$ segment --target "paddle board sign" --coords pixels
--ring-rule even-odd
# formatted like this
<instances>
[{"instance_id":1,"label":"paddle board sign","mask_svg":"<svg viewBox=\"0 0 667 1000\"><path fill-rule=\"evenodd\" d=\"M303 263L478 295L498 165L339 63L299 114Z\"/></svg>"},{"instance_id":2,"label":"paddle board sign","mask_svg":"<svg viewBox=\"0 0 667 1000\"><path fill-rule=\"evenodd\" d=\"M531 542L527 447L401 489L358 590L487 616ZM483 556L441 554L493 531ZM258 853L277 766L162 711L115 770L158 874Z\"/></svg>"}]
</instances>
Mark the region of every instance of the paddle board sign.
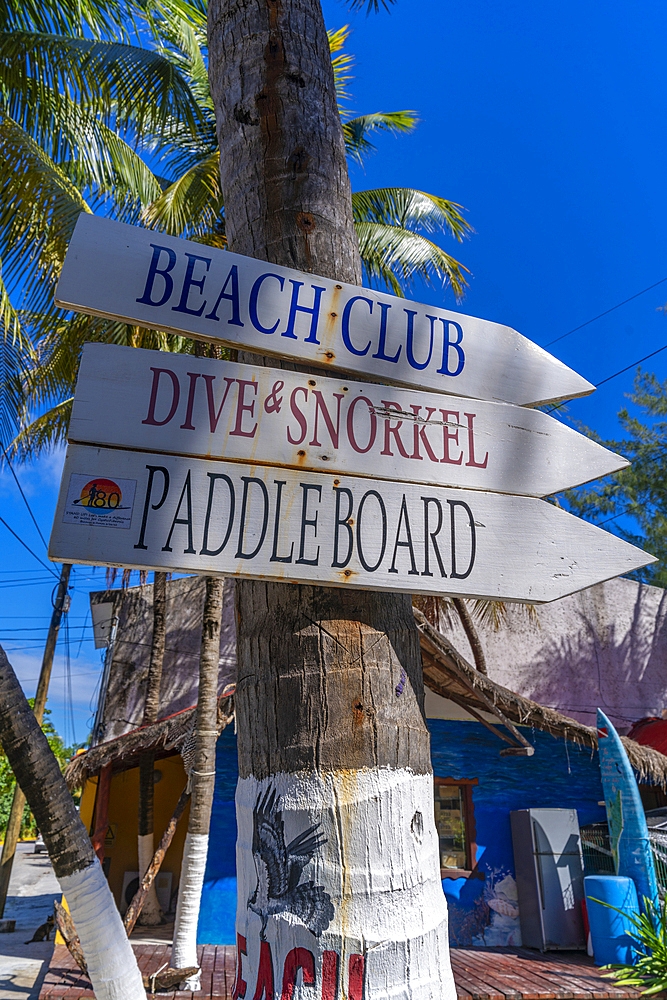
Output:
<instances>
[{"instance_id":1,"label":"paddle board sign","mask_svg":"<svg viewBox=\"0 0 667 1000\"><path fill-rule=\"evenodd\" d=\"M228 576L411 593L445 594L536 603L552 600L653 562L652 556L551 504L533 498L339 476L306 471L69 444L49 550L52 561Z\"/></svg>"},{"instance_id":2,"label":"paddle board sign","mask_svg":"<svg viewBox=\"0 0 667 1000\"><path fill-rule=\"evenodd\" d=\"M84 346L69 430L70 441L157 452L297 468L541 497L608 474L630 463L540 411L502 403L487 402L406 389L161 352L93 343Z\"/></svg>"},{"instance_id":3,"label":"paddle board sign","mask_svg":"<svg viewBox=\"0 0 667 1000\"><path fill-rule=\"evenodd\" d=\"M538 405L588 394L595 386L509 327L321 277L82 212L76 224L54 298L62 308L180 334L261 354L287 358L302 364L354 373L376 381L468 397L505 401L523 405Z\"/></svg>"},{"instance_id":4,"label":"paddle board sign","mask_svg":"<svg viewBox=\"0 0 667 1000\"><path fill-rule=\"evenodd\" d=\"M650 900L657 906L659 902L655 869L646 820L637 782L626 752L618 734L604 712L598 709L597 714L598 747L605 804L609 826L610 842L617 875L628 877L634 880L641 909L645 909L644 899Z\"/></svg>"}]
</instances>

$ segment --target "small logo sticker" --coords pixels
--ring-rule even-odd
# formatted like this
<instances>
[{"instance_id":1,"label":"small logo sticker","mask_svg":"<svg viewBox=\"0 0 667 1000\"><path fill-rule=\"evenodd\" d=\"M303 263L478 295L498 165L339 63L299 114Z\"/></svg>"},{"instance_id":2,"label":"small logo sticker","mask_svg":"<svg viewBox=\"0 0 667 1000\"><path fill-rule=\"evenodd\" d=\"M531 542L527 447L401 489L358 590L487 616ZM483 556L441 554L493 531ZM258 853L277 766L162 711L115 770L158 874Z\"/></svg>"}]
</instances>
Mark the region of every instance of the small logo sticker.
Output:
<instances>
[{"instance_id":1,"label":"small logo sticker","mask_svg":"<svg viewBox=\"0 0 667 1000\"><path fill-rule=\"evenodd\" d=\"M84 524L126 529L130 528L137 480L111 479L103 476L95 477L79 474L71 474L63 519L64 523Z\"/></svg>"}]
</instances>

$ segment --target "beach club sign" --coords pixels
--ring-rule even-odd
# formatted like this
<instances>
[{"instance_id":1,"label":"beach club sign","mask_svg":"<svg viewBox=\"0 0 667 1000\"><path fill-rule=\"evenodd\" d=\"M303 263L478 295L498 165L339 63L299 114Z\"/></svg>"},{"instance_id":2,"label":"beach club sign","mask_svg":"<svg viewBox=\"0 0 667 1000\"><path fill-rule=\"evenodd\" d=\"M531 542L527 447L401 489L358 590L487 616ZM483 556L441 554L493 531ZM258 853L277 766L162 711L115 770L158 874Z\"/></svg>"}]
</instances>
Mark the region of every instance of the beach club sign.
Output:
<instances>
[{"instance_id":1,"label":"beach club sign","mask_svg":"<svg viewBox=\"0 0 667 1000\"><path fill-rule=\"evenodd\" d=\"M627 462L541 412L514 404L586 393L591 385L510 329L277 267L83 214L66 259L56 298L72 308L215 339L202 319L228 327L217 339L234 346L322 364L321 348L331 349L330 374L322 376L100 344L86 345L75 395L68 451L49 550L53 560L427 594L441 593L532 602L548 601L653 562L652 556L538 498L623 468ZM357 351L356 370L385 384L331 377L336 369L356 366L342 355L347 344ZM203 274L222 285L211 302ZM300 296L310 287L310 307Z\"/></svg>"},{"instance_id":2,"label":"beach club sign","mask_svg":"<svg viewBox=\"0 0 667 1000\"><path fill-rule=\"evenodd\" d=\"M289 358L301 364L350 373L383 383L415 387L467 397L536 405L588 394L595 388L579 375L509 327L310 274L88 214L81 213L72 237L56 292L56 304L64 308L222 344L258 354Z\"/></svg>"}]
</instances>

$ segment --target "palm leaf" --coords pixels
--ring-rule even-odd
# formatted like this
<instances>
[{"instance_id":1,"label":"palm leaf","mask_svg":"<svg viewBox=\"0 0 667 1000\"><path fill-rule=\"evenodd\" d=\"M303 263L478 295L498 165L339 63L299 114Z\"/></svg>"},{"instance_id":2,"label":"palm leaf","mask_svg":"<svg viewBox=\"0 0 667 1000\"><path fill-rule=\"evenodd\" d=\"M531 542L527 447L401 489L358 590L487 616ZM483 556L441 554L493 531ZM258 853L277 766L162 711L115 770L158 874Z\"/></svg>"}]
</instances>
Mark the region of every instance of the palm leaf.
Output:
<instances>
[{"instance_id":1,"label":"palm leaf","mask_svg":"<svg viewBox=\"0 0 667 1000\"><path fill-rule=\"evenodd\" d=\"M352 193L353 214L355 222L381 223L405 229L414 227L429 232L446 231L460 241L474 231L461 214L465 210L459 205L446 199L409 188L385 188Z\"/></svg>"},{"instance_id":2,"label":"palm leaf","mask_svg":"<svg viewBox=\"0 0 667 1000\"><path fill-rule=\"evenodd\" d=\"M73 398L63 400L47 411L26 424L12 442L8 450L11 457L23 461L34 460L56 447L65 443L67 439L67 432L71 415Z\"/></svg>"},{"instance_id":3,"label":"palm leaf","mask_svg":"<svg viewBox=\"0 0 667 1000\"><path fill-rule=\"evenodd\" d=\"M0 322L1 326L0 355L0 434L2 441L9 441L25 401L25 397L20 378L20 374L24 367L36 358L32 343L25 330L18 314L12 305L0 271Z\"/></svg>"},{"instance_id":4,"label":"palm leaf","mask_svg":"<svg viewBox=\"0 0 667 1000\"><path fill-rule=\"evenodd\" d=\"M10 294L19 286L23 299L34 313L50 306L54 287L78 214L89 209L81 194L64 173L17 123L5 116L0 118L0 152L4 165L4 178L0 203L0 255L3 260L5 282Z\"/></svg>"},{"instance_id":5,"label":"palm leaf","mask_svg":"<svg viewBox=\"0 0 667 1000\"><path fill-rule=\"evenodd\" d=\"M124 26L130 13L131 4L121 3L116 0L60 0L56 3L42 0L0 0L0 23L8 27L26 31L49 32L53 31L68 34L81 34L84 27L95 38L105 36L126 37L126 30Z\"/></svg>"},{"instance_id":6,"label":"palm leaf","mask_svg":"<svg viewBox=\"0 0 667 1000\"><path fill-rule=\"evenodd\" d=\"M367 15L371 13L371 12L378 13L381 7L389 11L389 5L395 3L397 0L345 0L345 2L350 9L354 11L361 10L365 5L367 10Z\"/></svg>"},{"instance_id":7,"label":"palm leaf","mask_svg":"<svg viewBox=\"0 0 667 1000\"><path fill-rule=\"evenodd\" d=\"M457 298L460 299L467 283L462 272L468 270L435 244L421 235L399 227L373 222L356 222L355 227L359 241L360 252L365 271L371 282L384 281L394 294L402 296L405 288L410 286L417 276L430 284L435 277L450 284Z\"/></svg>"},{"instance_id":8,"label":"palm leaf","mask_svg":"<svg viewBox=\"0 0 667 1000\"><path fill-rule=\"evenodd\" d=\"M127 127L163 137L172 121L184 123L195 132L201 122L201 113L186 81L174 63L159 52L121 43L16 31L0 33L0 88L4 96L5 111L22 125L58 159L51 143L58 142L58 130L48 116L66 114L75 96L81 114L87 113L114 127Z\"/></svg>"},{"instance_id":9,"label":"palm leaf","mask_svg":"<svg viewBox=\"0 0 667 1000\"><path fill-rule=\"evenodd\" d=\"M347 25L335 31L331 30L327 31L332 64L334 75L334 81L336 97L339 107L345 101L349 100L350 95L346 88L352 77L349 71L354 61L351 55L342 51L343 47L352 30Z\"/></svg>"},{"instance_id":10,"label":"palm leaf","mask_svg":"<svg viewBox=\"0 0 667 1000\"><path fill-rule=\"evenodd\" d=\"M98 121L79 131L79 141L75 144L76 159L62 165L62 169L79 189L93 189L95 206L99 209L104 204L113 211L114 217L121 221L138 222L139 212L133 210L137 205L146 206L161 196L163 186L145 162L130 145L115 132Z\"/></svg>"},{"instance_id":11,"label":"palm leaf","mask_svg":"<svg viewBox=\"0 0 667 1000\"><path fill-rule=\"evenodd\" d=\"M202 26L184 18L174 11L166 18L162 19L158 27L158 37L163 44L158 45L157 50L177 67L190 86L200 108L204 108L213 113L214 107L210 89L208 73L203 51L207 43L205 22Z\"/></svg>"},{"instance_id":12,"label":"palm leaf","mask_svg":"<svg viewBox=\"0 0 667 1000\"><path fill-rule=\"evenodd\" d=\"M413 111L400 111L398 112L378 112L357 117L343 122L342 125L346 149L349 155L353 156L358 162L362 162L362 156L375 148L367 137L369 133L377 131L398 134L403 134L415 129L419 120Z\"/></svg>"},{"instance_id":13,"label":"palm leaf","mask_svg":"<svg viewBox=\"0 0 667 1000\"><path fill-rule=\"evenodd\" d=\"M164 191L143 212L143 221L147 226L178 236L191 235L211 229L216 223L222 212L222 193L220 184L219 153L217 149L184 174Z\"/></svg>"}]
</instances>

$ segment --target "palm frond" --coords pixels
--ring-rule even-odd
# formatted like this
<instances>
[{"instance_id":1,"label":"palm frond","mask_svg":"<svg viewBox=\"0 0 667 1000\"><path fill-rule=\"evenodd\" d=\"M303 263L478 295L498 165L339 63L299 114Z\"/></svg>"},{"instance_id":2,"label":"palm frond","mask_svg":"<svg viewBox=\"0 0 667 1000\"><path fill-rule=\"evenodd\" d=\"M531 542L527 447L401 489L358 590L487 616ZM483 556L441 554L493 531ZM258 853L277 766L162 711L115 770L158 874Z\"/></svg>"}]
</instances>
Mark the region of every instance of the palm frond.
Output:
<instances>
[{"instance_id":1,"label":"palm frond","mask_svg":"<svg viewBox=\"0 0 667 1000\"><path fill-rule=\"evenodd\" d=\"M342 123L345 144L347 152L361 163L363 155L371 151L375 148L367 137L370 132L376 131L403 134L415 129L419 121L414 111L400 111L398 112L380 112L359 116Z\"/></svg>"},{"instance_id":2,"label":"palm frond","mask_svg":"<svg viewBox=\"0 0 667 1000\"><path fill-rule=\"evenodd\" d=\"M371 12L378 13L382 8L388 11L390 5L395 3L397 0L343 0L352 11L362 10L365 5L368 16Z\"/></svg>"},{"instance_id":3,"label":"palm frond","mask_svg":"<svg viewBox=\"0 0 667 1000\"><path fill-rule=\"evenodd\" d=\"M132 4L121 3L116 0L60 0L56 3L39 0L0 0L0 22L8 29L43 32L60 32L66 34L81 34L84 27L95 38L107 36L127 37L125 25L131 12Z\"/></svg>"},{"instance_id":4,"label":"palm frond","mask_svg":"<svg viewBox=\"0 0 667 1000\"><path fill-rule=\"evenodd\" d=\"M134 205L146 206L161 196L163 190L160 181L133 148L115 132L100 122L89 123L88 127L79 131L79 140L75 146L77 158L62 166L63 170L79 189L92 189L99 204L111 204L115 217L121 221L134 221L128 217Z\"/></svg>"},{"instance_id":5,"label":"palm frond","mask_svg":"<svg viewBox=\"0 0 667 1000\"><path fill-rule=\"evenodd\" d=\"M385 224L405 229L414 227L429 232L446 231L460 242L474 231L462 214L465 210L460 205L443 198L410 188L383 188L352 193L353 214L355 222L373 222Z\"/></svg>"},{"instance_id":6,"label":"palm frond","mask_svg":"<svg viewBox=\"0 0 667 1000\"><path fill-rule=\"evenodd\" d=\"M5 116L0 116L0 152L4 165L4 175L0 201L0 255L3 259L5 283L11 295L17 286L30 311L39 312L50 306L54 286L77 218L82 211L88 211L88 207L80 193L64 173L17 123Z\"/></svg>"},{"instance_id":7,"label":"palm frond","mask_svg":"<svg viewBox=\"0 0 667 1000\"><path fill-rule=\"evenodd\" d=\"M341 113L341 104L350 99L350 95L346 88L352 77L349 72L355 59L349 54L341 51L352 30L347 25L335 31L331 29L327 31L334 77L336 97Z\"/></svg>"},{"instance_id":8,"label":"palm frond","mask_svg":"<svg viewBox=\"0 0 667 1000\"><path fill-rule=\"evenodd\" d=\"M158 229L177 236L190 235L209 230L214 227L222 211L222 193L220 183L219 160L219 152L216 150L180 177L143 211L143 222L151 228Z\"/></svg>"},{"instance_id":9,"label":"palm frond","mask_svg":"<svg viewBox=\"0 0 667 1000\"><path fill-rule=\"evenodd\" d=\"M35 353L30 339L22 324L21 318L13 306L3 280L0 263L0 439L7 442L13 433L18 421L20 412L25 404L25 395L21 381L20 374L25 365L35 360Z\"/></svg>"},{"instance_id":10,"label":"palm frond","mask_svg":"<svg viewBox=\"0 0 667 1000\"><path fill-rule=\"evenodd\" d=\"M67 439L67 432L71 415L73 399L69 398L60 402L46 412L27 423L15 437L7 450L11 457L23 462L38 458L59 445L64 444Z\"/></svg>"},{"instance_id":11,"label":"palm frond","mask_svg":"<svg viewBox=\"0 0 667 1000\"><path fill-rule=\"evenodd\" d=\"M495 632L499 632L508 625L509 618L508 605L504 602L478 599L471 602L471 613L476 622ZM524 611L529 623L539 628L539 616L535 605L512 605L513 609L519 607Z\"/></svg>"},{"instance_id":12,"label":"palm frond","mask_svg":"<svg viewBox=\"0 0 667 1000\"><path fill-rule=\"evenodd\" d=\"M168 20L175 15L190 23L196 28L206 32L207 24L207 4L206 0L159 0L155 0L152 10L156 14L164 19Z\"/></svg>"},{"instance_id":13,"label":"palm frond","mask_svg":"<svg viewBox=\"0 0 667 1000\"><path fill-rule=\"evenodd\" d=\"M160 52L126 44L58 35L21 32L5 32L0 35L0 90L3 94L5 110L43 145L57 132L46 116L55 112L56 117L67 112L66 98L76 98L81 114L85 112L114 127L130 127L141 132L162 136L168 131L170 121L179 121L195 132L201 122L201 112L180 70Z\"/></svg>"},{"instance_id":14,"label":"palm frond","mask_svg":"<svg viewBox=\"0 0 667 1000\"><path fill-rule=\"evenodd\" d=\"M188 82L200 108L205 108L213 114L214 108L210 88L207 68L203 50L206 45L206 24L199 26L189 19L184 18L174 11L169 16L161 20L158 31L161 44L157 45L157 50L174 64Z\"/></svg>"},{"instance_id":15,"label":"palm frond","mask_svg":"<svg viewBox=\"0 0 667 1000\"><path fill-rule=\"evenodd\" d=\"M365 271L371 282L384 281L394 294L402 296L415 278L419 277L430 284L436 277L443 282L449 282L457 298L461 298L467 283L463 273L468 270L435 244L421 235L399 227L372 222L356 222L355 227L359 241L360 252Z\"/></svg>"}]
</instances>

